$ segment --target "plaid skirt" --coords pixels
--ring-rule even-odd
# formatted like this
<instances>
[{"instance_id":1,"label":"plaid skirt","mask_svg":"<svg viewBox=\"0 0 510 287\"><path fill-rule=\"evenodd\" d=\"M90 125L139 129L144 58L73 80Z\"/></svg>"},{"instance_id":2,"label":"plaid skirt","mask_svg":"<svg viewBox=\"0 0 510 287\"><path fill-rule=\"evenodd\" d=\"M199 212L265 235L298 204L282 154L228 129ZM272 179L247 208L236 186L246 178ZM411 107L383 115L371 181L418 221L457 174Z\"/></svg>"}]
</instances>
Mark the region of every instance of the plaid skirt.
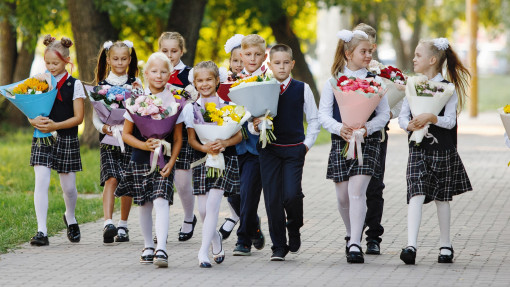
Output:
<instances>
[{"instance_id":1,"label":"plaid skirt","mask_svg":"<svg viewBox=\"0 0 510 287\"><path fill-rule=\"evenodd\" d=\"M192 169L193 177L193 195L204 195L211 189L220 189L224 191L224 196L227 197L231 195L236 195L240 193L240 180L239 165L237 156L230 156L224 155L225 161L225 169L222 177L214 178L207 178L207 172L208 168L206 168L204 163Z\"/></svg>"},{"instance_id":2,"label":"plaid skirt","mask_svg":"<svg viewBox=\"0 0 510 287\"><path fill-rule=\"evenodd\" d=\"M134 202L139 205L143 205L147 202L151 202L160 197L169 201L169 204L173 204L173 190L174 168L167 178L162 177L157 169L152 173L147 176L144 174L150 171L150 165L137 163L133 161L130 161L123 173L120 181L115 191L115 196L119 197L124 196L128 196L133 197Z\"/></svg>"},{"instance_id":3,"label":"plaid skirt","mask_svg":"<svg viewBox=\"0 0 510 287\"><path fill-rule=\"evenodd\" d=\"M472 190L471 184L457 150L431 151L428 152L421 148L417 147L409 147L409 156L406 175L407 183L407 202L409 203L410 198L417 195L425 195L425 203L435 200L440 201L451 201L453 196Z\"/></svg>"},{"instance_id":4,"label":"plaid skirt","mask_svg":"<svg viewBox=\"0 0 510 287\"><path fill-rule=\"evenodd\" d=\"M189 144L188 140L187 131L185 131L187 130L183 131L182 146L179 154L175 164L175 169L189 170L190 169L190 165L193 159L194 150L193 149Z\"/></svg>"},{"instance_id":5,"label":"plaid skirt","mask_svg":"<svg viewBox=\"0 0 510 287\"><path fill-rule=\"evenodd\" d=\"M110 178L116 178L119 182L122 177L122 173L129 163L131 158L132 149L130 145L125 144L125 151L126 152L122 153L120 147L105 144L101 144L100 151L100 185L103 186L106 181Z\"/></svg>"},{"instance_id":6,"label":"plaid skirt","mask_svg":"<svg viewBox=\"0 0 510 287\"><path fill-rule=\"evenodd\" d=\"M65 173L81 171L82 167L79 142L77 135L73 136L62 136L58 135L51 146L49 146L42 142L38 145L35 138L32 142L31 159L30 163L32 166L37 165L43 165L51 168L59 173ZM50 141L54 141L53 140L50 136Z\"/></svg>"},{"instance_id":7,"label":"plaid skirt","mask_svg":"<svg viewBox=\"0 0 510 287\"><path fill-rule=\"evenodd\" d=\"M341 154L344 147L347 143L344 139L332 138L332 144L328 162L327 174L326 178L332 180L336 183L341 182L348 181L350 176L361 175L369 175L378 178L381 176L381 170L379 158L380 154L380 139L377 137L367 137L362 145L363 161L363 165L359 166L357 158L348 160Z\"/></svg>"}]
</instances>

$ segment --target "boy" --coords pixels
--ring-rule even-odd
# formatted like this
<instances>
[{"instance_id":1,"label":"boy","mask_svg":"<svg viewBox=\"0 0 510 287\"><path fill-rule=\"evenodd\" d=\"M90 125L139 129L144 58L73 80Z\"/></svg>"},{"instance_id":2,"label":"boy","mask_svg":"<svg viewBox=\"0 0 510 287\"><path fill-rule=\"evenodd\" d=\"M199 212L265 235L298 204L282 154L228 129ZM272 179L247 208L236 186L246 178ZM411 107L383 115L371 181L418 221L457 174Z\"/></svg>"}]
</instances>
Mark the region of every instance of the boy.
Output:
<instances>
[{"instance_id":1,"label":"boy","mask_svg":"<svg viewBox=\"0 0 510 287\"><path fill-rule=\"evenodd\" d=\"M303 196L301 184L305 155L314 143L320 130L320 125L318 121L318 113L313 94L308 84L292 79L290 75L295 63L293 59L291 48L287 45L279 44L271 48L269 66L280 86L280 93L277 114L273 121L275 141L264 148L258 147L265 203L269 224L270 237L273 243L271 261L284 261L287 252L297 253L301 245L300 228L303 224ZM250 132L255 133L259 132L258 126L261 118L257 118L249 126ZM303 117L304 112L308 124L306 136L304 132ZM287 226L289 241L288 246L285 230Z\"/></svg>"}]
</instances>

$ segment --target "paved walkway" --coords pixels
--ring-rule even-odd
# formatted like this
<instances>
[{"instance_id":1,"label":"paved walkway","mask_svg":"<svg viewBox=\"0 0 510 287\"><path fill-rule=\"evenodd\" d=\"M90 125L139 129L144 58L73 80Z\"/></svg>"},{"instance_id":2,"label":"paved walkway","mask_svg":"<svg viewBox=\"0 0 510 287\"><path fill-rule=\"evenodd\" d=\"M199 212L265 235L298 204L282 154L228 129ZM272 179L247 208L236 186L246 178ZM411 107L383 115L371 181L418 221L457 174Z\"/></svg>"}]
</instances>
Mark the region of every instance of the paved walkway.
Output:
<instances>
[{"instance_id":1,"label":"paved walkway","mask_svg":"<svg viewBox=\"0 0 510 287\"><path fill-rule=\"evenodd\" d=\"M383 223L385 230L381 247L383 255L365 255L366 264L354 265L347 264L344 255L344 227L336 207L336 200L332 182L325 179L329 145L313 147L307 158L303 183L305 195L305 224L302 230L303 245L298 255L288 254L286 262L270 262L270 243L261 251L254 251L252 257L233 257L231 253L235 245L234 235L223 243L228 253L225 262L208 270L198 268L197 255L201 239L201 224L197 225L195 236L184 244L176 240L183 213L177 196L170 213L171 221L168 245L170 264L169 269L157 269L152 266L141 266L138 260L143 243L138 226L138 208L133 208L130 224L131 242L110 246L103 246L101 237L102 221L81 225L83 239L78 245L68 242L63 232L51 238L49 247L34 247L24 244L18 249L0 256L0 286L36 285L41 286L158 286L162 285L185 286L264 286L273 285L296 286L339 286L343 284L370 286L510 286L510 198L510 167L506 166L510 158L510 150L504 144L502 135L504 131L496 114L483 114L476 121L462 116L459 131L459 151L475 190L456 197L452 203L452 237L456 259L455 264L437 264L439 230L434 203L425 205L419 239L417 266L406 266L399 259L399 251L406 243L406 197L405 170L407 158L406 136L396 128L390 135L386 173L385 208ZM263 230L268 236L265 212L261 203L259 211L263 216ZM223 201L220 218L228 216L227 202Z\"/></svg>"}]
</instances>

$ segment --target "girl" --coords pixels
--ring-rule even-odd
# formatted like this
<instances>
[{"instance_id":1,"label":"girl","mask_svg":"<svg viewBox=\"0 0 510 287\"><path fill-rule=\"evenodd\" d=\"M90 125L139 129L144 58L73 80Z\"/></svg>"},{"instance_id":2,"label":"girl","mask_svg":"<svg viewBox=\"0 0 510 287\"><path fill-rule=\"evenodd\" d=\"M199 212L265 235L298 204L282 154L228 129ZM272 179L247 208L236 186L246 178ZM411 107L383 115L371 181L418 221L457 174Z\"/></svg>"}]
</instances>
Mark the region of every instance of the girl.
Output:
<instances>
[{"instance_id":1,"label":"girl","mask_svg":"<svg viewBox=\"0 0 510 287\"><path fill-rule=\"evenodd\" d=\"M442 76L442 72L445 62L449 80L454 84L456 90L438 116L427 113L412 117L408 101L405 98L399 118L399 126L409 133L422 128L431 122L427 133L432 134L439 142L432 144L432 138L424 138L422 143L416 147L413 142L409 146L409 156L407 168L408 233L408 246L401 251L400 258L407 264L415 264L418 231L421 221L422 205L433 200L436 204L438 216L440 233L440 252L438 258L438 263L452 263L454 254L450 239L450 202L453 196L472 190L470 182L457 151L457 111L460 111L466 96L465 89L470 75L468 71L463 65L445 38L430 40L421 40L415 50L415 56L413 60L415 72L427 76L430 81L447 82Z\"/></svg>"},{"instance_id":2,"label":"girl","mask_svg":"<svg viewBox=\"0 0 510 287\"><path fill-rule=\"evenodd\" d=\"M193 196L191 184L192 180L192 174L190 166L193 150L188 143L187 133L184 131L182 148L175 166L175 174L174 183L180 197L184 212L184 219L178 237L178 241L187 241L192 237L197 220L196 216L193 214L195 201L195 197ZM191 67L186 66L180 59L186 51L185 46L185 41L181 34L174 32L164 32L160 37L158 43L159 51L165 54L170 60L174 68L174 71L167 82L178 87L184 88L190 84L188 78Z\"/></svg>"},{"instance_id":3,"label":"girl","mask_svg":"<svg viewBox=\"0 0 510 287\"><path fill-rule=\"evenodd\" d=\"M70 75L66 70L66 65L70 64L69 49L73 43L69 38L64 37L58 42L50 35L46 35L43 42L46 47L44 54L44 58L47 70L56 78L58 93L49 117L38 116L30 121L31 125L45 133L57 131L56 139L50 136L50 144L36 142L36 138L33 138L32 143L30 165L34 166L35 178L34 202L38 226L38 233L31 239L30 244L38 246L49 245L47 234L48 189L50 182L51 168L59 173L60 182L63 192L66 209L63 218L67 228L67 237L72 242L79 242L81 236L79 227L75 217L75 209L77 200L76 177L76 172L82 170L78 133L78 125L82 123L84 114L84 102L85 94L82 83Z\"/></svg>"},{"instance_id":4,"label":"girl","mask_svg":"<svg viewBox=\"0 0 510 287\"><path fill-rule=\"evenodd\" d=\"M116 242L129 242L129 234L127 222L132 203L132 198L128 196L121 197L121 217L118 224L118 229L113 225L112 217L115 199L114 192L122 176L122 172L128 164L131 157L131 147L126 144L124 153L119 147L106 144L100 144L100 159L101 163L100 184L104 186L103 195L103 209L104 213L103 240L104 243L112 243L115 237ZM110 41L104 43L103 48L99 54L96 70L96 83L100 85L121 86L126 85L141 85L140 80L136 76L138 75L137 56L132 42L126 40L122 42L118 41L114 43ZM93 124L100 133L99 137L101 142L106 135L112 136L111 126L102 122L94 109L93 112Z\"/></svg>"},{"instance_id":5,"label":"girl","mask_svg":"<svg viewBox=\"0 0 510 287\"><path fill-rule=\"evenodd\" d=\"M196 135L193 127L194 121L194 109L200 107L204 107L207 102L214 102L219 106L226 104L217 96L216 91L219 84L219 68L211 61L201 62L195 66L193 70L194 84L201 96L194 104L188 104L183 111L188 132L189 143L195 150L195 159L203 158L208 153L213 154L217 154L222 151L225 158L225 165L224 176L217 178L206 178L207 169L204 162L193 169L193 193L198 196L198 205L201 218L203 222L202 239L202 244L198 254L199 266L203 268L210 268L211 266L208 254L209 247L212 242L212 252L214 257L214 261L219 264L224 261L225 253L221 243L221 237L220 233L216 231L219 211L223 195L228 196L234 194L239 194L240 184L239 171L235 145L241 141L242 136L240 131L227 140L217 140L208 144L202 145Z\"/></svg>"},{"instance_id":6,"label":"girl","mask_svg":"<svg viewBox=\"0 0 510 287\"><path fill-rule=\"evenodd\" d=\"M146 176L146 174L150 169L150 160L151 152L160 145L154 138L145 139L134 124L130 115L126 112L122 139L133 148L131 159L115 192L115 196L133 196L134 202L140 206L140 225L145 245L140 260L142 264L154 264L159 267L168 267L168 256L166 252L166 241L169 223L169 206L172 202L173 194L173 169L182 144L182 120L178 119L173 134L173 139L169 136L166 140L171 143L171 159L165 158L168 163L159 172L155 171ZM144 78L152 94L163 99L175 101L167 83L169 77L172 70L172 65L168 58L162 53L156 52L149 57L144 70ZM152 210L154 206L157 220L155 224L157 240L157 248L155 252L152 237Z\"/></svg>"},{"instance_id":7,"label":"girl","mask_svg":"<svg viewBox=\"0 0 510 287\"><path fill-rule=\"evenodd\" d=\"M383 97L365 125L364 144L362 144L364 165L359 166L357 159L346 160L342 155L342 151L348 141L353 134L353 129L342 123L339 107L335 99L331 85L328 80L323 89L319 106L319 121L332 135L332 144L328 163L327 178L332 179L335 183L339 211L346 227L347 234L346 239L347 245L346 249L347 263L364 263L364 258L360 244L367 208L366 201L366 191L372 176L380 177L380 170L379 161L381 130L389 120L389 107L386 97ZM349 31L345 30L338 33L340 39L337 46L334 62L331 71L333 77L337 78L340 72L349 77L364 78L368 76L367 66L371 62L373 45L364 31Z\"/></svg>"}]
</instances>

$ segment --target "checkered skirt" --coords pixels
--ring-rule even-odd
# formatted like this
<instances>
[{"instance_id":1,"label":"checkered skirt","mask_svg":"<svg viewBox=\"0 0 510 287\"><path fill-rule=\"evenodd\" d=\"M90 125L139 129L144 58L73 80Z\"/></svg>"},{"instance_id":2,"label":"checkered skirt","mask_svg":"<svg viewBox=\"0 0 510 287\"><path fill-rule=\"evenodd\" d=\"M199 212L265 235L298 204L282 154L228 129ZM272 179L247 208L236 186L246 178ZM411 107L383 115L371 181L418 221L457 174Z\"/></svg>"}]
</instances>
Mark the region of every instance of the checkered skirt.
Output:
<instances>
[{"instance_id":1,"label":"checkered skirt","mask_svg":"<svg viewBox=\"0 0 510 287\"><path fill-rule=\"evenodd\" d=\"M193 159L193 155L194 151L192 147L189 144L188 139L187 132L185 129L183 132L182 146L179 154L175 164L175 169L189 170L190 169L190 165Z\"/></svg>"},{"instance_id":2,"label":"checkered skirt","mask_svg":"<svg viewBox=\"0 0 510 287\"><path fill-rule=\"evenodd\" d=\"M457 150L426 151L418 147L410 147L408 160L406 177L407 181L407 202L409 203L410 198L417 195L426 195L425 203L435 200L440 201L451 201L453 196L472 190L471 184Z\"/></svg>"},{"instance_id":3,"label":"checkered skirt","mask_svg":"<svg viewBox=\"0 0 510 287\"><path fill-rule=\"evenodd\" d=\"M379 178L380 174L380 163L379 159L380 149L380 139L377 137L367 137L362 145L363 161L363 165L359 166L357 159L348 160L341 154L342 150L347 143L345 140L337 138L332 138L332 144L328 162L327 174L326 178L331 179L335 182L339 182L348 181L350 176L359 175L370 175Z\"/></svg>"},{"instance_id":4,"label":"checkered skirt","mask_svg":"<svg viewBox=\"0 0 510 287\"><path fill-rule=\"evenodd\" d=\"M30 165L43 165L51 168L59 173L65 173L81 171L82 169L78 136L65 136L57 135L56 139L49 137L52 144L47 146L42 140L38 145L35 138L32 141L31 156Z\"/></svg>"},{"instance_id":5,"label":"checkered skirt","mask_svg":"<svg viewBox=\"0 0 510 287\"><path fill-rule=\"evenodd\" d=\"M122 173L129 163L131 158L132 149L130 145L125 145L125 151L123 154L120 147L105 144L101 144L100 151L100 185L103 186L106 181L110 178L116 178L119 182L122 177Z\"/></svg>"},{"instance_id":6,"label":"checkered skirt","mask_svg":"<svg viewBox=\"0 0 510 287\"><path fill-rule=\"evenodd\" d=\"M53 146L56 140L53 136L42 139L41 137L40 139L33 137L32 139L31 150L30 165L33 166L38 165L45 166L51 168L52 162L52 156ZM50 144L48 146L48 140Z\"/></svg>"},{"instance_id":7,"label":"checkered skirt","mask_svg":"<svg viewBox=\"0 0 510 287\"><path fill-rule=\"evenodd\" d=\"M211 189L219 189L224 190L224 196L227 197L231 195L235 195L240 193L240 180L239 165L237 155L231 156L224 155L225 161L225 169L222 177L214 178L207 178L207 172L208 168L206 168L204 163L192 169L193 177L193 195L202 195L207 193Z\"/></svg>"},{"instance_id":8,"label":"checkered skirt","mask_svg":"<svg viewBox=\"0 0 510 287\"><path fill-rule=\"evenodd\" d=\"M151 202L157 198L161 197L169 201L171 205L173 202L173 190L174 168L167 178L162 177L157 169L152 173L146 176L144 175L150 171L150 164L142 164L132 161L130 161L123 173L121 180L115 191L115 195L118 197L125 196L131 196L136 204L141 205L145 204L147 202Z\"/></svg>"}]
</instances>

